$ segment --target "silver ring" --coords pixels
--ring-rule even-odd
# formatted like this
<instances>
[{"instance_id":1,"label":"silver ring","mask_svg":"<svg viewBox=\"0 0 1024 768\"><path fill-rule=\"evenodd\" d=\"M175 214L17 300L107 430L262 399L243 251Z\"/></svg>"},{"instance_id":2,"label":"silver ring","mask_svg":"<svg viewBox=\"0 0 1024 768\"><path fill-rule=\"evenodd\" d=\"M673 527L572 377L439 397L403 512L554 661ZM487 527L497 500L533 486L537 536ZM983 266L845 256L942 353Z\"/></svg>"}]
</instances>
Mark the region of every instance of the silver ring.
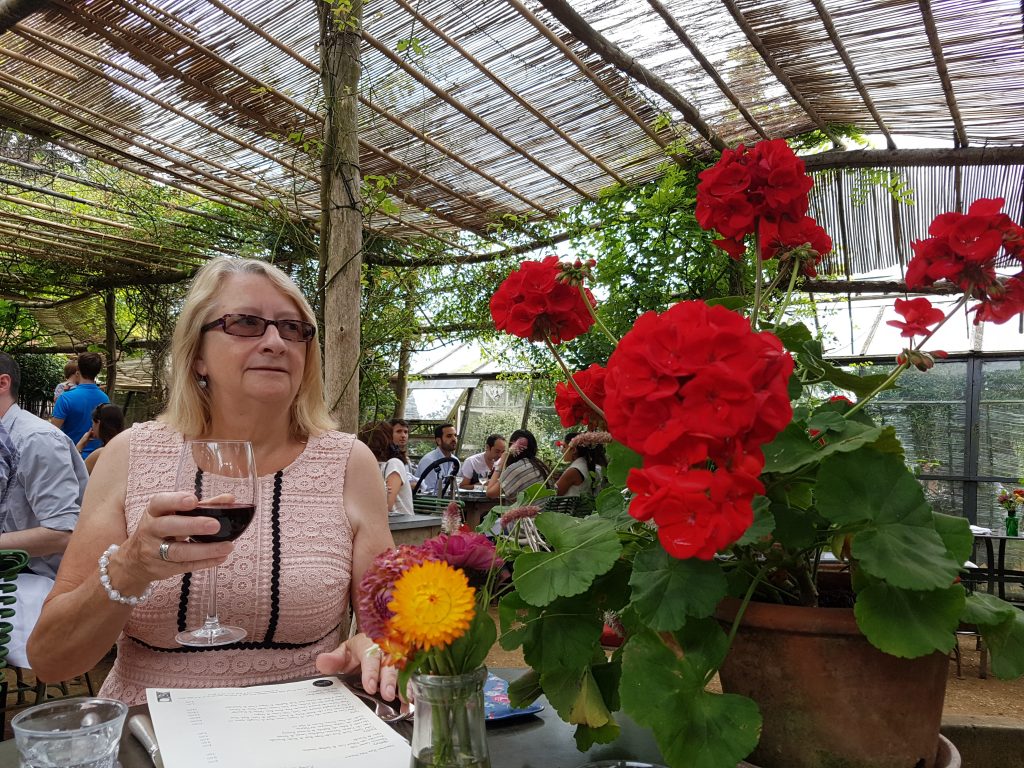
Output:
<instances>
[{"instance_id":1,"label":"silver ring","mask_svg":"<svg viewBox=\"0 0 1024 768\"><path fill-rule=\"evenodd\" d=\"M164 541L160 546L158 551L160 559L166 562L170 562L169 555L169 549L171 545L171 542Z\"/></svg>"}]
</instances>

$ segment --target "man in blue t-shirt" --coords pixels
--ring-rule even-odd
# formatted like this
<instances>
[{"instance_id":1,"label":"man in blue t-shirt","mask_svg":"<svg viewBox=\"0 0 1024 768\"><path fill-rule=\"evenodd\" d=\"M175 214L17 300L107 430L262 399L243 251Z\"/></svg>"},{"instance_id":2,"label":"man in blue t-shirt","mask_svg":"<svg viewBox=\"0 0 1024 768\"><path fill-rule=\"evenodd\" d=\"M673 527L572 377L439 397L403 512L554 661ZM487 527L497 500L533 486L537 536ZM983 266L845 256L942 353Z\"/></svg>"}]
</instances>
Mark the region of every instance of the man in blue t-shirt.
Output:
<instances>
[{"instance_id":1,"label":"man in blue t-shirt","mask_svg":"<svg viewBox=\"0 0 1024 768\"><path fill-rule=\"evenodd\" d=\"M51 422L58 427L76 444L92 427L91 416L96 405L110 403L108 396L96 385L95 380L103 366L103 358L97 353L87 352L78 356L78 371L81 382L71 390L67 390L57 398L53 411ZM82 450L83 459L102 445L100 439L91 439Z\"/></svg>"}]
</instances>

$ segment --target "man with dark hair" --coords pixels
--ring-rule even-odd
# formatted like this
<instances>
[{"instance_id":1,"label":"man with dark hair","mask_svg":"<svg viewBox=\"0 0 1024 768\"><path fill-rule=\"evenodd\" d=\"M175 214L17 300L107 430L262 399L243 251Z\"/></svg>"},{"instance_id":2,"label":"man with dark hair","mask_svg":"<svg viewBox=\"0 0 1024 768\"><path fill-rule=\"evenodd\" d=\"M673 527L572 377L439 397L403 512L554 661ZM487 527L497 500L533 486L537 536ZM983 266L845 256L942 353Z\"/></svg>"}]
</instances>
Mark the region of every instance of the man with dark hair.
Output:
<instances>
[{"instance_id":1,"label":"man with dark hair","mask_svg":"<svg viewBox=\"0 0 1024 768\"><path fill-rule=\"evenodd\" d=\"M52 425L19 407L16 403L21 378L19 366L10 355L0 352L0 500L0 549L24 549L31 557L27 568L34 574L54 578L62 556L77 520L88 476L83 460L66 435Z\"/></svg>"},{"instance_id":2,"label":"man with dark hair","mask_svg":"<svg viewBox=\"0 0 1024 768\"><path fill-rule=\"evenodd\" d=\"M453 455L457 446L458 436L453 424L444 424L435 428L434 436L437 447L422 458L419 463L417 469L419 480L419 492L431 495L438 494L440 478L457 474L460 464L459 460Z\"/></svg>"},{"instance_id":3,"label":"man with dark hair","mask_svg":"<svg viewBox=\"0 0 1024 768\"><path fill-rule=\"evenodd\" d=\"M407 452L410 432L409 425L406 420L399 418L392 418L388 422L392 429L392 436L391 441L396 452Z\"/></svg>"},{"instance_id":4,"label":"man with dark hair","mask_svg":"<svg viewBox=\"0 0 1024 768\"><path fill-rule=\"evenodd\" d=\"M96 385L95 380L103 366L103 357L96 353L88 352L79 355L77 360L80 383L72 389L63 393L55 402L51 422L58 427L76 444L92 426L91 414L97 405L109 403L109 397ZM82 457L87 458L90 453L103 445L99 439L93 439L88 442L82 452Z\"/></svg>"},{"instance_id":5,"label":"man with dark hair","mask_svg":"<svg viewBox=\"0 0 1024 768\"><path fill-rule=\"evenodd\" d=\"M485 482L504 453L506 448L506 441L502 435L495 433L486 438L486 448L484 452L472 455L465 459L462 465L460 488L471 488L477 484Z\"/></svg>"}]
</instances>

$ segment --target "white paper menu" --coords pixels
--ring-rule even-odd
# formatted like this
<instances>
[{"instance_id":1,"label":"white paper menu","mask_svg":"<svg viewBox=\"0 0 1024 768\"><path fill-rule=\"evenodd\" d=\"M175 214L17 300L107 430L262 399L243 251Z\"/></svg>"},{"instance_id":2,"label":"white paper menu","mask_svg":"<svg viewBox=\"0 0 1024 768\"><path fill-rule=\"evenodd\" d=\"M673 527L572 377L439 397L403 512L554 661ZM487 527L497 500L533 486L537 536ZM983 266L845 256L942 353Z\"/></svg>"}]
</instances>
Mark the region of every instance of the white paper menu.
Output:
<instances>
[{"instance_id":1,"label":"white paper menu","mask_svg":"<svg viewBox=\"0 0 1024 768\"><path fill-rule=\"evenodd\" d=\"M411 746L336 678L325 677L289 683L238 688L177 689L147 688L148 703L165 768L367 768L409 768Z\"/></svg>"}]
</instances>

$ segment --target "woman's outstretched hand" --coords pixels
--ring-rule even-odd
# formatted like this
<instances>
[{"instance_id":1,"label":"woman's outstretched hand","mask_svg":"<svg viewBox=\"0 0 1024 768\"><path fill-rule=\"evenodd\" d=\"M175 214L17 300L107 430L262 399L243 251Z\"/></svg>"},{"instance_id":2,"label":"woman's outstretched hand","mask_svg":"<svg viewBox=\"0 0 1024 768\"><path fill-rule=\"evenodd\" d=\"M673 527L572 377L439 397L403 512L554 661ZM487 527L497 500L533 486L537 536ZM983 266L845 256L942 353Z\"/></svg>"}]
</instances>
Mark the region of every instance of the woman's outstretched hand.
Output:
<instances>
[{"instance_id":1,"label":"woman's outstretched hand","mask_svg":"<svg viewBox=\"0 0 1024 768\"><path fill-rule=\"evenodd\" d=\"M378 693L385 700L395 700L397 692L397 670L393 667L382 664L382 654L380 649L366 634L360 633L342 643L336 650L320 654L316 660L316 667L319 672L326 674L346 674L361 668L361 683L364 690L371 694Z\"/></svg>"}]
</instances>

